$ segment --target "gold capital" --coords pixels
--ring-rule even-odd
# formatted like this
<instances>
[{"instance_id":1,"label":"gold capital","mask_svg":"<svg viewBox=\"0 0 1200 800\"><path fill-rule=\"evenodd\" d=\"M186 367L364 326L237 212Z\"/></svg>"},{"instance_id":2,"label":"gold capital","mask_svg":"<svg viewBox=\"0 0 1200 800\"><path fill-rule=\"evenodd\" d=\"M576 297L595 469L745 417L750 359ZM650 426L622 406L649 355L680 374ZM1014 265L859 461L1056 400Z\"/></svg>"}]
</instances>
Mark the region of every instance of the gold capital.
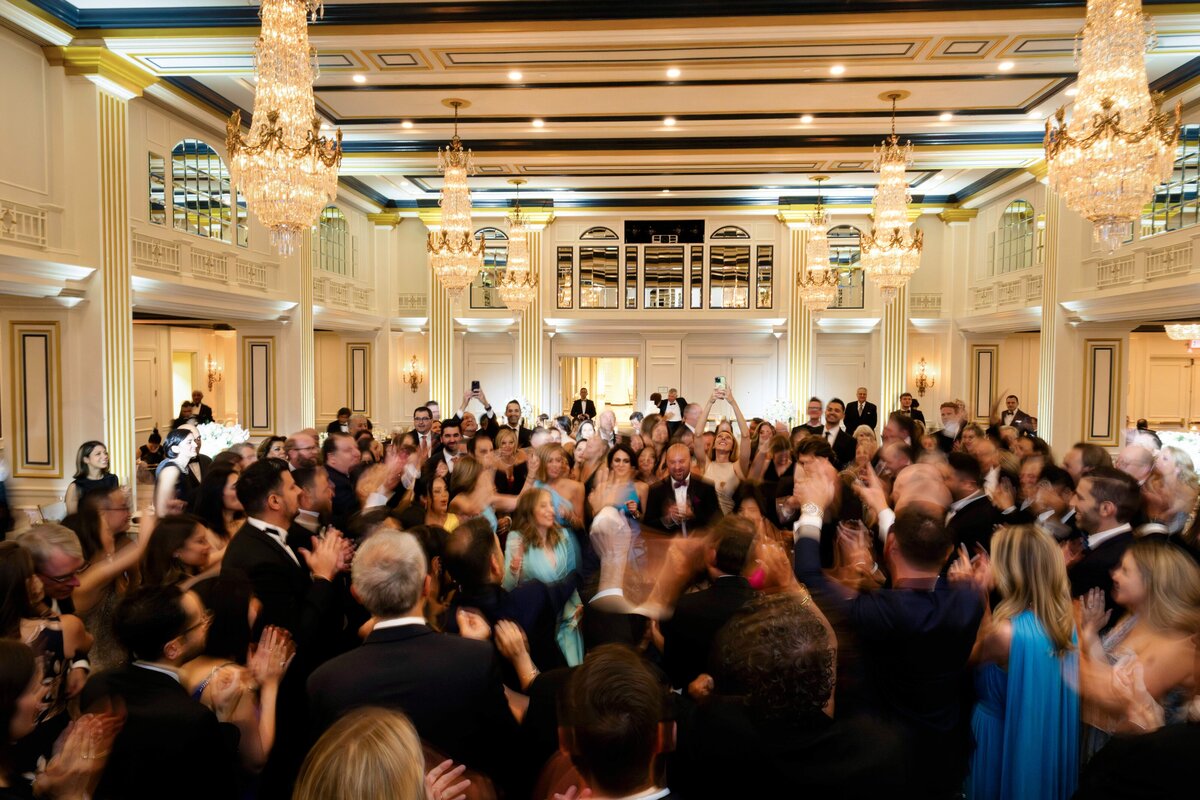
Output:
<instances>
[{"instance_id":1,"label":"gold capital","mask_svg":"<svg viewBox=\"0 0 1200 800\"><path fill-rule=\"evenodd\" d=\"M937 216L941 221L948 224L955 223L968 222L978 216L978 209L956 208L946 208Z\"/></svg>"},{"instance_id":2,"label":"gold capital","mask_svg":"<svg viewBox=\"0 0 1200 800\"><path fill-rule=\"evenodd\" d=\"M102 46L83 45L44 47L45 56L50 64L64 67L66 74L86 77L102 88L117 89L132 97L141 96L145 89L158 82L158 77Z\"/></svg>"}]
</instances>

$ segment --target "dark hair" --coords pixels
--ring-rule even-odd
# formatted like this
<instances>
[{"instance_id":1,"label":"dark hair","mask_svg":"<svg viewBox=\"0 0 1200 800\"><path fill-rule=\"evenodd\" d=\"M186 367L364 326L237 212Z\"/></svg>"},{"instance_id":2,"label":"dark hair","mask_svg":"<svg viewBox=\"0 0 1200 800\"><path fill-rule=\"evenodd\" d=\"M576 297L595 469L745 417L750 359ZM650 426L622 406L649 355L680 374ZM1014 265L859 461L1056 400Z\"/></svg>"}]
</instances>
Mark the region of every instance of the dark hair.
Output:
<instances>
[{"instance_id":1,"label":"dark hair","mask_svg":"<svg viewBox=\"0 0 1200 800\"><path fill-rule=\"evenodd\" d=\"M662 394L658 392L655 392L650 395L650 401L656 403L660 403L662 399Z\"/></svg>"},{"instance_id":2,"label":"dark hair","mask_svg":"<svg viewBox=\"0 0 1200 800\"><path fill-rule=\"evenodd\" d=\"M895 539L896 545L906 561L917 567L925 569L938 569L944 565L952 550L954 544L944 525L943 512L940 508L935 512L923 509L920 503L909 505L898 512L892 529Z\"/></svg>"},{"instance_id":3,"label":"dark hair","mask_svg":"<svg viewBox=\"0 0 1200 800\"><path fill-rule=\"evenodd\" d=\"M1080 442L1071 447L1080 451L1083 468L1083 474L1086 475L1100 468L1113 468L1113 463L1111 457L1105 449L1095 444Z\"/></svg>"},{"instance_id":4,"label":"dark hair","mask_svg":"<svg viewBox=\"0 0 1200 800\"><path fill-rule=\"evenodd\" d=\"M1035 436L1027 436L1031 443L1033 452L1034 453L1048 458L1051 453L1049 444L1045 440Z\"/></svg>"},{"instance_id":5,"label":"dark hair","mask_svg":"<svg viewBox=\"0 0 1200 800\"><path fill-rule=\"evenodd\" d=\"M432 418L432 411L426 406L422 405L414 409L413 415L414 419L422 412Z\"/></svg>"},{"instance_id":6,"label":"dark hair","mask_svg":"<svg viewBox=\"0 0 1200 800\"><path fill-rule=\"evenodd\" d=\"M626 454L630 461L632 467L636 472L637 466L637 456L629 445L622 443L618 443L609 449L606 459L607 466L611 469L613 457L615 453L620 452Z\"/></svg>"},{"instance_id":7,"label":"dark hair","mask_svg":"<svg viewBox=\"0 0 1200 800\"><path fill-rule=\"evenodd\" d=\"M982 482L983 477L979 461L968 453L955 451L948 454L947 459L949 466L962 479L968 480L978 485Z\"/></svg>"},{"instance_id":8,"label":"dark hair","mask_svg":"<svg viewBox=\"0 0 1200 800\"><path fill-rule=\"evenodd\" d=\"M102 525L101 514L111 495L124 491L118 486L112 487L99 487L86 492L79 501L78 510L71 520L73 524L69 525L79 538L85 560L90 561L102 548L101 533Z\"/></svg>"},{"instance_id":9,"label":"dark hair","mask_svg":"<svg viewBox=\"0 0 1200 800\"><path fill-rule=\"evenodd\" d=\"M148 437L148 443L162 444L162 437L157 428L154 428Z\"/></svg>"},{"instance_id":10,"label":"dark hair","mask_svg":"<svg viewBox=\"0 0 1200 800\"><path fill-rule=\"evenodd\" d=\"M427 568L432 573L435 560L443 558L450 535L445 529L440 526L422 524L409 528L406 532L412 534L421 546L426 558Z\"/></svg>"},{"instance_id":11,"label":"dark hair","mask_svg":"<svg viewBox=\"0 0 1200 800\"><path fill-rule=\"evenodd\" d=\"M761 515L769 520L774 512L773 501L768 499L761 482L757 481L747 480L739 483L733 497L733 513L738 513L742 505L748 500L753 501L758 507Z\"/></svg>"},{"instance_id":12,"label":"dark hair","mask_svg":"<svg viewBox=\"0 0 1200 800\"><path fill-rule=\"evenodd\" d=\"M808 401L806 405L811 403L816 402L823 405L823 402L817 396L811 396Z\"/></svg>"},{"instance_id":13,"label":"dark hair","mask_svg":"<svg viewBox=\"0 0 1200 800\"><path fill-rule=\"evenodd\" d=\"M227 532L224 514L224 492L229 477L239 473L231 464L213 464L204 476L198 487L192 510L196 517L220 539L227 542L230 537Z\"/></svg>"},{"instance_id":14,"label":"dark hair","mask_svg":"<svg viewBox=\"0 0 1200 800\"><path fill-rule=\"evenodd\" d=\"M128 593L116 607L113 620L113 628L117 639L129 652L132 658L153 661L161 658L166 644L183 633L187 622L186 612L182 606L182 591L173 585L160 586L142 586Z\"/></svg>"},{"instance_id":15,"label":"dark hair","mask_svg":"<svg viewBox=\"0 0 1200 800\"><path fill-rule=\"evenodd\" d=\"M893 442L883 447L887 448L891 448L897 451L911 463L916 463L917 455L914 447L907 443L903 442Z\"/></svg>"},{"instance_id":16,"label":"dark hair","mask_svg":"<svg viewBox=\"0 0 1200 800\"><path fill-rule=\"evenodd\" d=\"M597 647L572 674L567 688L564 721L569 731L571 760L595 791L606 796L624 796L642 788L648 777L656 751L658 728L665 715L664 688L654 673L631 648L617 643Z\"/></svg>"},{"instance_id":17,"label":"dark hair","mask_svg":"<svg viewBox=\"0 0 1200 800\"><path fill-rule=\"evenodd\" d=\"M845 403L840 398L834 397L829 400L826 405L827 407L831 404L836 403L840 405L844 411L845 407Z\"/></svg>"},{"instance_id":18,"label":"dark hair","mask_svg":"<svg viewBox=\"0 0 1200 800\"><path fill-rule=\"evenodd\" d=\"M338 442L343 439L353 440L350 434L338 431L329 433L321 447L321 451L323 460L327 460L330 455L336 452Z\"/></svg>"},{"instance_id":19,"label":"dark hair","mask_svg":"<svg viewBox=\"0 0 1200 800\"><path fill-rule=\"evenodd\" d=\"M916 441L916 434L914 422L910 415L900 411L894 411L889 414L888 423L893 424L899 427L910 441Z\"/></svg>"},{"instance_id":20,"label":"dark hair","mask_svg":"<svg viewBox=\"0 0 1200 800\"><path fill-rule=\"evenodd\" d=\"M335 416L338 417L346 416L350 416L352 413L351 409L347 407L340 407Z\"/></svg>"},{"instance_id":21,"label":"dark hair","mask_svg":"<svg viewBox=\"0 0 1200 800\"><path fill-rule=\"evenodd\" d=\"M1097 503L1110 502L1116 507L1115 518L1120 523L1128 522L1140 508L1141 502L1140 488L1136 480L1125 472L1109 467L1099 467L1080 478L1091 480L1091 494Z\"/></svg>"},{"instance_id":22,"label":"dark hair","mask_svg":"<svg viewBox=\"0 0 1200 800\"><path fill-rule=\"evenodd\" d=\"M769 719L791 722L820 713L832 694L834 682L834 651L825 628L813 612L804 606L799 595L783 592L758 597L740 611L717 635L715 650L719 659L717 670L723 693L741 694L754 715Z\"/></svg>"},{"instance_id":23,"label":"dark hair","mask_svg":"<svg viewBox=\"0 0 1200 800\"><path fill-rule=\"evenodd\" d=\"M756 534L755 525L747 519L733 514L722 517L713 527L709 538L716 550L715 566L721 572L728 575L741 575L748 563L752 552Z\"/></svg>"},{"instance_id":24,"label":"dark hair","mask_svg":"<svg viewBox=\"0 0 1200 800\"><path fill-rule=\"evenodd\" d=\"M1047 463L1042 467L1039 477L1039 482L1045 482L1057 490L1067 489L1073 492L1075 488L1075 483L1070 474L1064 469L1053 464Z\"/></svg>"},{"instance_id":25,"label":"dark hair","mask_svg":"<svg viewBox=\"0 0 1200 800\"><path fill-rule=\"evenodd\" d=\"M167 459L175 459L179 454L178 447L187 437L196 435L190 430L183 428L175 428L170 430L163 441L163 446L164 454Z\"/></svg>"},{"instance_id":26,"label":"dark hair","mask_svg":"<svg viewBox=\"0 0 1200 800\"><path fill-rule=\"evenodd\" d=\"M32 649L21 641L5 637L0 639L0 727L4 734L3 743L0 747L0 772L9 781L16 780L8 743L8 734L16 712L17 702L29 688L38 668L38 660Z\"/></svg>"},{"instance_id":27,"label":"dark hair","mask_svg":"<svg viewBox=\"0 0 1200 800\"><path fill-rule=\"evenodd\" d=\"M37 616L28 597L28 581L35 573L35 567L32 555L15 541L0 542L0 637L21 639L20 622L22 618L32 618Z\"/></svg>"},{"instance_id":28,"label":"dark hair","mask_svg":"<svg viewBox=\"0 0 1200 800\"><path fill-rule=\"evenodd\" d=\"M837 468L837 460L835 452L829 442L823 436L808 436L799 442L796 449L796 456L804 455L827 459L831 463Z\"/></svg>"},{"instance_id":29,"label":"dark hair","mask_svg":"<svg viewBox=\"0 0 1200 800\"><path fill-rule=\"evenodd\" d=\"M902 399L902 398L907 397L912 398L912 396L911 392L906 391L902 393L898 396Z\"/></svg>"},{"instance_id":30,"label":"dark hair","mask_svg":"<svg viewBox=\"0 0 1200 800\"><path fill-rule=\"evenodd\" d=\"M344 532L348 538L357 543L361 542L378 531L393 515L393 510L385 506L370 507L353 513L347 520Z\"/></svg>"},{"instance_id":31,"label":"dark hair","mask_svg":"<svg viewBox=\"0 0 1200 800\"><path fill-rule=\"evenodd\" d=\"M481 441L485 440L489 442L493 441L487 436L478 434L466 440L467 450L470 455L474 456L476 453L476 445ZM493 449L494 447L494 441L493 444Z\"/></svg>"},{"instance_id":32,"label":"dark hair","mask_svg":"<svg viewBox=\"0 0 1200 800\"><path fill-rule=\"evenodd\" d=\"M211 657L231 661L245 665L249 646L256 632L251 630L249 615L250 602L253 595L253 585L243 572L223 573L215 582L213 590L210 594L208 606L213 618L208 631L204 654ZM263 627L262 623L256 623L257 628Z\"/></svg>"},{"instance_id":33,"label":"dark hair","mask_svg":"<svg viewBox=\"0 0 1200 800\"><path fill-rule=\"evenodd\" d=\"M257 458L262 459L266 458L272 446L276 442L287 443L287 437L275 435L267 437L261 442L257 449Z\"/></svg>"},{"instance_id":34,"label":"dark hair","mask_svg":"<svg viewBox=\"0 0 1200 800\"><path fill-rule=\"evenodd\" d=\"M104 443L96 440L91 440L82 444L77 451L75 479L88 478L88 468L85 461L96 447L105 447ZM103 473L108 475L109 469L104 468Z\"/></svg>"},{"instance_id":35,"label":"dark hair","mask_svg":"<svg viewBox=\"0 0 1200 800\"><path fill-rule=\"evenodd\" d=\"M1019 402L1019 398L1015 395L1014 394L1010 394L1006 396L1005 400L1007 401L1007 399L1012 399Z\"/></svg>"},{"instance_id":36,"label":"dark hair","mask_svg":"<svg viewBox=\"0 0 1200 800\"><path fill-rule=\"evenodd\" d=\"M188 567L176 558L175 554L196 532L198 527L204 525L203 519L190 514L166 515L158 521L146 547L141 563L141 576L143 586L175 585L192 574Z\"/></svg>"},{"instance_id":37,"label":"dark hair","mask_svg":"<svg viewBox=\"0 0 1200 800\"><path fill-rule=\"evenodd\" d=\"M292 470L293 481L305 491L312 491L319 472L323 472L323 468L319 467L303 467Z\"/></svg>"},{"instance_id":38,"label":"dark hair","mask_svg":"<svg viewBox=\"0 0 1200 800\"><path fill-rule=\"evenodd\" d=\"M496 536L487 520L481 517L474 517L459 525L447 540L444 556L445 567L462 591L472 591L489 584L490 560L494 551Z\"/></svg>"},{"instance_id":39,"label":"dark hair","mask_svg":"<svg viewBox=\"0 0 1200 800\"><path fill-rule=\"evenodd\" d=\"M265 509L269 495L282 491L282 478L289 470L287 462L279 459L264 459L254 463L240 473L236 493L247 515L257 515Z\"/></svg>"}]
</instances>

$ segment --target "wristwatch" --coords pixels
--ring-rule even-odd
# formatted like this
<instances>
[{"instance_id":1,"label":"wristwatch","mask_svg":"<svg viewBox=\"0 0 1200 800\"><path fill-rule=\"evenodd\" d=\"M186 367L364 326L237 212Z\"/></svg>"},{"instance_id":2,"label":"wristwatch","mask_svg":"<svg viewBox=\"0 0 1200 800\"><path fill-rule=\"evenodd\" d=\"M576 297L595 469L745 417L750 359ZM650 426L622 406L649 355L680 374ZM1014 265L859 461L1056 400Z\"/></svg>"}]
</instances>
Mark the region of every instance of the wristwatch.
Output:
<instances>
[{"instance_id":1,"label":"wristwatch","mask_svg":"<svg viewBox=\"0 0 1200 800\"><path fill-rule=\"evenodd\" d=\"M806 502L801 505L800 511L802 516L821 516L821 509L814 503L810 502Z\"/></svg>"}]
</instances>

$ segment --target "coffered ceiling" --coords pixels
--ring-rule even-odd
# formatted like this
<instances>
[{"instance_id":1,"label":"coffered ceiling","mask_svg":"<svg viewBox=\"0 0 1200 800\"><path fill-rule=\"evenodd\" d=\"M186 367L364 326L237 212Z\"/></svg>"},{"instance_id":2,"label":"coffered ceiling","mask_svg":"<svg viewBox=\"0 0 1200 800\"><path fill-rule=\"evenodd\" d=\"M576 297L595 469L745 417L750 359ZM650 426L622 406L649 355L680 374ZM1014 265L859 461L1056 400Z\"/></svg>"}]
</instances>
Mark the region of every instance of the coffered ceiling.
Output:
<instances>
[{"instance_id":1,"label":"coffered ceiling","mask_svg":"<svg viewBox=\"0 0 1200 800\"><path fill-rule=\"evenodd\" d=\"M452 112L446 98L466 99L459 132L476 157L481 176L473 182L478 205L503 204L512 196L508 178L527 178L522 198L553 199L555 207L756 206L812 201L815 173L832 175L825 194L846 205L870 200L872 147L888 132L890 108L880 96L896 89L909 93L898 105L897 132L914 142L913 200L930 204L958 205L1041 160L1044 118L1072 99L1075 36L1083 25L1084 4L1068 0L767 2L577 0L440 2L326 0L324 18L309 27L322 66L315 93L319 115L345 134L344 184L383 205L407 207L437 199L436 151L452 134ZM255 6L224 0L73 0L0 0L54 19L80 39L96 40L163 79L163 88L224 113L253 109L253 47L258 25ZM1200 97L1200 6L1146 3L1159 35L1145 62L1153 87L1188 104Z\"/></svg>"}]
</instances>

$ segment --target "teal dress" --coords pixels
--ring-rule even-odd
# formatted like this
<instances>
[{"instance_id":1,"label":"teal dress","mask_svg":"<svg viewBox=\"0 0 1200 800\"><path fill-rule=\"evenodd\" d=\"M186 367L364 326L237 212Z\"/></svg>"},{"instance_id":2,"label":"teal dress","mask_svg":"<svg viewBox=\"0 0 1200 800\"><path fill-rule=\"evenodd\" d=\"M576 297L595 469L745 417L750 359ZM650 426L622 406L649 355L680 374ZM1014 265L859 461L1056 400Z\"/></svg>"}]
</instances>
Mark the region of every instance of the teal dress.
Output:
<instances>
[{"instance_id":1,"label":"teal dress","mask_svg":"<svg viewBox=\"0 0 1200 800\"><path fill-rule=\"evenodd\" d=\"M565 528L571 527L568 521L568 516L574 512L574 506L572 502L564 497L553 488L544 482L539 481L535 481L534 487L546 491L550 494L555 512L556 520L559 525Z\"/></svg>"},{"instance_id":2,"label":"teal dress","mask_svg":"<svg viewBox=\"0 0 1200 800\"><path fill-rule=\"evenodd\" d=\"M559 582L576 569L580 558L578 545L572 533L560 527L561 536L553 551L553 561L544 548L525 548L519 574L514 574L510 568L518 548L523 541L518 530L511 531L506 541L504 575L501 586L506 590L531 580L553 583ZM581 602L578 592L574 592L564 605L556 633L556 640L569 666L578 666L583 660L583 642L576 615Z\"/></svg>"},{"instance_id":3,"label":"teal dress","mask_svg":"<svg viewBox=\"0 0 1200 800\"><path fill-rule=\"evenodd\" d=\"M1033 611L1024 611L1012 620L1012 638L1007 669L988 663L977 670L975 680L978 699L971 721L975 744L966 790L968 800L1068 800L1076 791L1079 768L1079 656L1076 638L1072 637L1073 650L1057 655L1050 639Z\"/></svg>"}]
</instances>

